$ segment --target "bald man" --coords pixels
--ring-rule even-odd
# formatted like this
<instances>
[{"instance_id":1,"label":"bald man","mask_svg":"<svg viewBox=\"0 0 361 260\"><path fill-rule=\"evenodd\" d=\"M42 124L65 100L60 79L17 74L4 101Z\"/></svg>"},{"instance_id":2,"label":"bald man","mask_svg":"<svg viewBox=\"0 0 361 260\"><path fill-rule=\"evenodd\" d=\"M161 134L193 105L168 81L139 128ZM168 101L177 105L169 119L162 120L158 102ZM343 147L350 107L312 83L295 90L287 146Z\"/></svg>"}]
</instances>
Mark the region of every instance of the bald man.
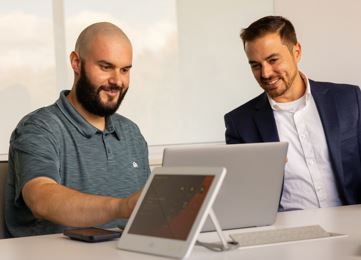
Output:
<instances>
[{"instance_id":1,"label":"bald man","mask_svg":"<svg viewBox=\"0 0 361 260\"><path fill-rule=\"evenodd\" d=\"M70 55L70 63L74 72L74 82L71 90L62 91L58 100L53 105L39 109L29 114L22 119L12 134L10 142L9 159L9 174L6 195L6 225L11 237L56 233L60 233L69 228L93 226L112 227L123 224L130 215L139 196L139 191L143 186L149 174L148 152L147 145L137 126L127 118L115 113L128 90L130 70L132 66L132 47L128 38L121 29L110 23L101 22L91 25L82 31L77 40L75 49Z\"/></svg>"}]
</instances>

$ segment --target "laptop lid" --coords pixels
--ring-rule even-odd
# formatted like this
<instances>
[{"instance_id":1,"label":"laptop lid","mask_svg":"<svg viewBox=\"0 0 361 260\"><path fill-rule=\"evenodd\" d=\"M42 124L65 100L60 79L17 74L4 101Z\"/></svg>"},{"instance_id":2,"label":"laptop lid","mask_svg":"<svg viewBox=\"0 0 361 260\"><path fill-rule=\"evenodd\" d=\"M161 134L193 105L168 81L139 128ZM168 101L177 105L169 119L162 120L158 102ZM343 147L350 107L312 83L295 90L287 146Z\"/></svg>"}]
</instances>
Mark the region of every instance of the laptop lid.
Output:
<instances>
[{"instance_id":1,"label":"laptop lid","mask_svg":"<svg viewBox=\"0 0 361 260\"><path fill-rule=\"evenodd\" d=\"M147 253L164 256L178 258L184 258L189 254L206 219L210 208L219 190L226 173L226 168L207 168L203 167L177 168L170 168L165 167L154 169L149 177L133 212L118 243L118 248L127 250Z\"/></svg>"},{"instance_id":2,"label":"laptop lid","mask_svg":"<svg viewBox=\"0 0 361 260\"><path fill-rule=\"evenodd\" d=\"M224 229L234 229L239 228L272 225L275 221L277 212L283 183L284 169L287 153L288 143L284 142L277 142L273 143L259 143L227 145L212 145L182 148L168 148L164 149L163 158L163 166L194 166L217 167L225 167L227 170L227 176L215 201L213 208L223 230ZM213 231L214 227L208 218L202 230L203 231Z\"/></svg>"}]
</instances>

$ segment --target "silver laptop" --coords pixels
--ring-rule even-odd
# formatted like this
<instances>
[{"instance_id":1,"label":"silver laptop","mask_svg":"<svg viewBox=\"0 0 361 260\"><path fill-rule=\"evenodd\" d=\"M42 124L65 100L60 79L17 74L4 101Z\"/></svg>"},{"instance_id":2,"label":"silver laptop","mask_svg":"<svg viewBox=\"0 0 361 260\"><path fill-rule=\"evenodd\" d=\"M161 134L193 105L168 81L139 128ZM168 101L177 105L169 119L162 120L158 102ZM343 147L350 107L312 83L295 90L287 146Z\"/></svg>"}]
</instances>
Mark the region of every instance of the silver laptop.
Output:
<instances>
[{"instance_id":1,"label":"silver laptop","mask_svg":"<svg viewBox=\"0 0 361 260\"><path fill-rule=\"evenodd\" d=\"M261 143L226 145L212 145L182 148L165 148L163 154L163 166L191 166L214 167L225 167L227 170L227 175L223 183L220 191L213 205L213 208L223 230L224 229L235 229L239 228L272 225L275 221L283 184L284 168L286 161L288 143L282 142L276 142L272 143ZM208 218L202 230L203 231L211 231L216 230Z\"/></svg>"}]
</instances>

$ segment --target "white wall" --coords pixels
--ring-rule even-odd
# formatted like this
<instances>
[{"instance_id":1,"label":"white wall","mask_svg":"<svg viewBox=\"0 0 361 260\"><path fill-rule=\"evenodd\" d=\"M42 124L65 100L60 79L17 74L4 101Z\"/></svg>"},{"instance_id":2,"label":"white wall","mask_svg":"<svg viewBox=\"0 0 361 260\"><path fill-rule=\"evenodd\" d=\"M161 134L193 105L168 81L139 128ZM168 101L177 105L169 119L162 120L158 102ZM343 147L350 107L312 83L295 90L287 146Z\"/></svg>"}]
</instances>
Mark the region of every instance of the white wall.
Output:
<instances>
[{"instance_id":1,"label":"white wall","mask_svg":"<svg viewBox=\"0 0 361 260\"><path fill-rule=\"evenodd\" d=\"M361 66L359 61L361 60L361 0L355 0L332 1L328 0L305 0L301 1L289 0L275 0L275 14L287 17L294 24L299 41L303 49L303 54L300 65L300 69L307 75L314 80L356 84L361 86Z\"/></svg>"},{"instance_id":2,"label":"white wall","mask_svg":"<svg viewBox=\"0 0 361 260\"><path fill-rule=\"evenodd\" d=\"M163 140L160 144L197 143L224 141L224 122L223 117L225 113L245 102L261 92L250 72L248 63L244 56L243 49L239 35L241 28L246 26L256 18L273 13L273 1L267 0L229 0L225 1L193 0L179 0L177 4L177 11L179 54L179 62L177 92L174 102L177 106L175 114L171 114L161 119L169 124L160 130ZM153 114L153 119L158 116Z\"/></svg>"},{"instance_id":3,"label":"white wall","mask_svg":"<svg viewBox=\"0 0 361 260\"><path fill-rule=\"evenodd\" d=\"M153 24L151 18L147 18L148 31L143 31L137 29L145 28L138 19L128 15L133 21L127 22L126 18L136 2L121 10L107 10L104 4L100 10L87 11L83 8L96 5L98 1L87 1L88 5L65 0L67 4L72 3L78 7L65 8L68 21L72 21L77 26L67 23L66 39L73 42L83 26L93 21L108 19L120 25L124 25L135 45L135 60L130 91L119 112L126 115L138 123L150 146L161 153L161 146L176 143L223 142L224 134L223 114L258 94L260 90L252 76L239 37L240 29L262 16L274 13L288 17L294 24L304 51L300 67L311 79L351 83L361 85L360 68L361 52L357 50L361 45L361 14L361 0L330 1L322 0L315 1L305 0L301 2L293 0L226 0L222 1L192 0L174 0L174 8L170 5L160 7L154 6L155 1L147 6L148 13L163 11L162 15L169 20L174 19L176 36L172 45L175 49L147 48L146 44L155 39L159 39L160 30L167 33L171 27ZM36 108L52 103L57 98L59 87L55 87L57 70L54 65L54 43L52 37L51 1L46 2L45 8L50 14L40 14L37 1L28 5L19 0L8 1L8 5L18 5L20 9L14 13L3 3L0 15L0 33L9 37L2 39L2 46L11 46L0 51L3 62L0 68L0 110L2 122L0 129L0 154L7 154L9 136L16 123L22 116ZM171 73L165 72L158 71L161 66L171 69ZM30 13L20 12L21 8L28 8ZM152 58L144 61L145 54ZM70 88L71 81L68 85L60 88ZM73 47L67 45L67 52ZM145 2L136 0L144 6Z\"/></svg>"},{"instance_id":4,"label":"white wall","mask_svg":"<svg viewBox=\"0 0 361 260\"><path fill-rule=\"evenodd\" d=\"M72 74L68 62L65 68L57 68L64 65L63 54L65 48L68 55L73 48L76 37L84 27L93 22L108 20L115 23L124 29L134 44L134 62L132 70L130 89L118 112L130 118L138 124L150 146L174 144L220 142L224 141L224 128L223 115L231 109L243 103L259 93L260 91L250 72L249 66L243 52L239 33L241 28L246 26L256 18L273 13L273 0L227 0L219 1L197 0L138 0L130 2L126 0L108 0L108 5L95 0L64 0L65 28L57 26L53 29L52 2L57 2L56 14L60 9L60 0L35 2L24 6L22 0L15 0L4 3L0 12L0 34L9 36L2 44L3 48L0 56L8 58L7 62L0 64L2 84L0 84L0 113L4 122L0 129L0 154L7 154L9 135L21 117L37 108L51 104L56 100L60 89L70 89L72 82ZM58 15L54 21L61 24L62 18ZM63 28L66 38L61 41L61 35ZM45 2L46 9L39 8ZM67 46L58 46L65 42Z\"/></svg>"}]
</instances>

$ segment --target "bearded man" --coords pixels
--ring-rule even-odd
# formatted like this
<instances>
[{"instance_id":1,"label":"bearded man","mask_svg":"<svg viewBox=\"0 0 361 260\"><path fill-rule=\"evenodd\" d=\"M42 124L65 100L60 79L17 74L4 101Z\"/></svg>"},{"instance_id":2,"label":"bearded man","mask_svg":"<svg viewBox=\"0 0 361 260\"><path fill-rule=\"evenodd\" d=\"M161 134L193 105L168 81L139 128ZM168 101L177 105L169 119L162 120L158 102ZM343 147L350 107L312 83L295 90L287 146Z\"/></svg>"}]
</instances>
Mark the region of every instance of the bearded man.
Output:
<instances>
[{"instance_id":1,"label":"bearded man","mask_svg":"<svg viewBox=\"0 0 361 260\"><path fill-rule=\"evenodd\" d=\"M55 104L37 110L24 117L11 135L9 154L9 173L6 194L5 218L8 231L11 237L58 233L72 227L86 227L91 226L114 227L124 223L131 213L139 196L139 191L143 186L149 174L148 151L147 144L136 125L128 119L115 113L128 90L130 70L132 66L132 47L128 38L122 30L113 24L105 22L90 25L82 31L77 40L74 51L70 55L70 62L75 75L72 89L63 91Z\"/></svg>"}]
</instances>

